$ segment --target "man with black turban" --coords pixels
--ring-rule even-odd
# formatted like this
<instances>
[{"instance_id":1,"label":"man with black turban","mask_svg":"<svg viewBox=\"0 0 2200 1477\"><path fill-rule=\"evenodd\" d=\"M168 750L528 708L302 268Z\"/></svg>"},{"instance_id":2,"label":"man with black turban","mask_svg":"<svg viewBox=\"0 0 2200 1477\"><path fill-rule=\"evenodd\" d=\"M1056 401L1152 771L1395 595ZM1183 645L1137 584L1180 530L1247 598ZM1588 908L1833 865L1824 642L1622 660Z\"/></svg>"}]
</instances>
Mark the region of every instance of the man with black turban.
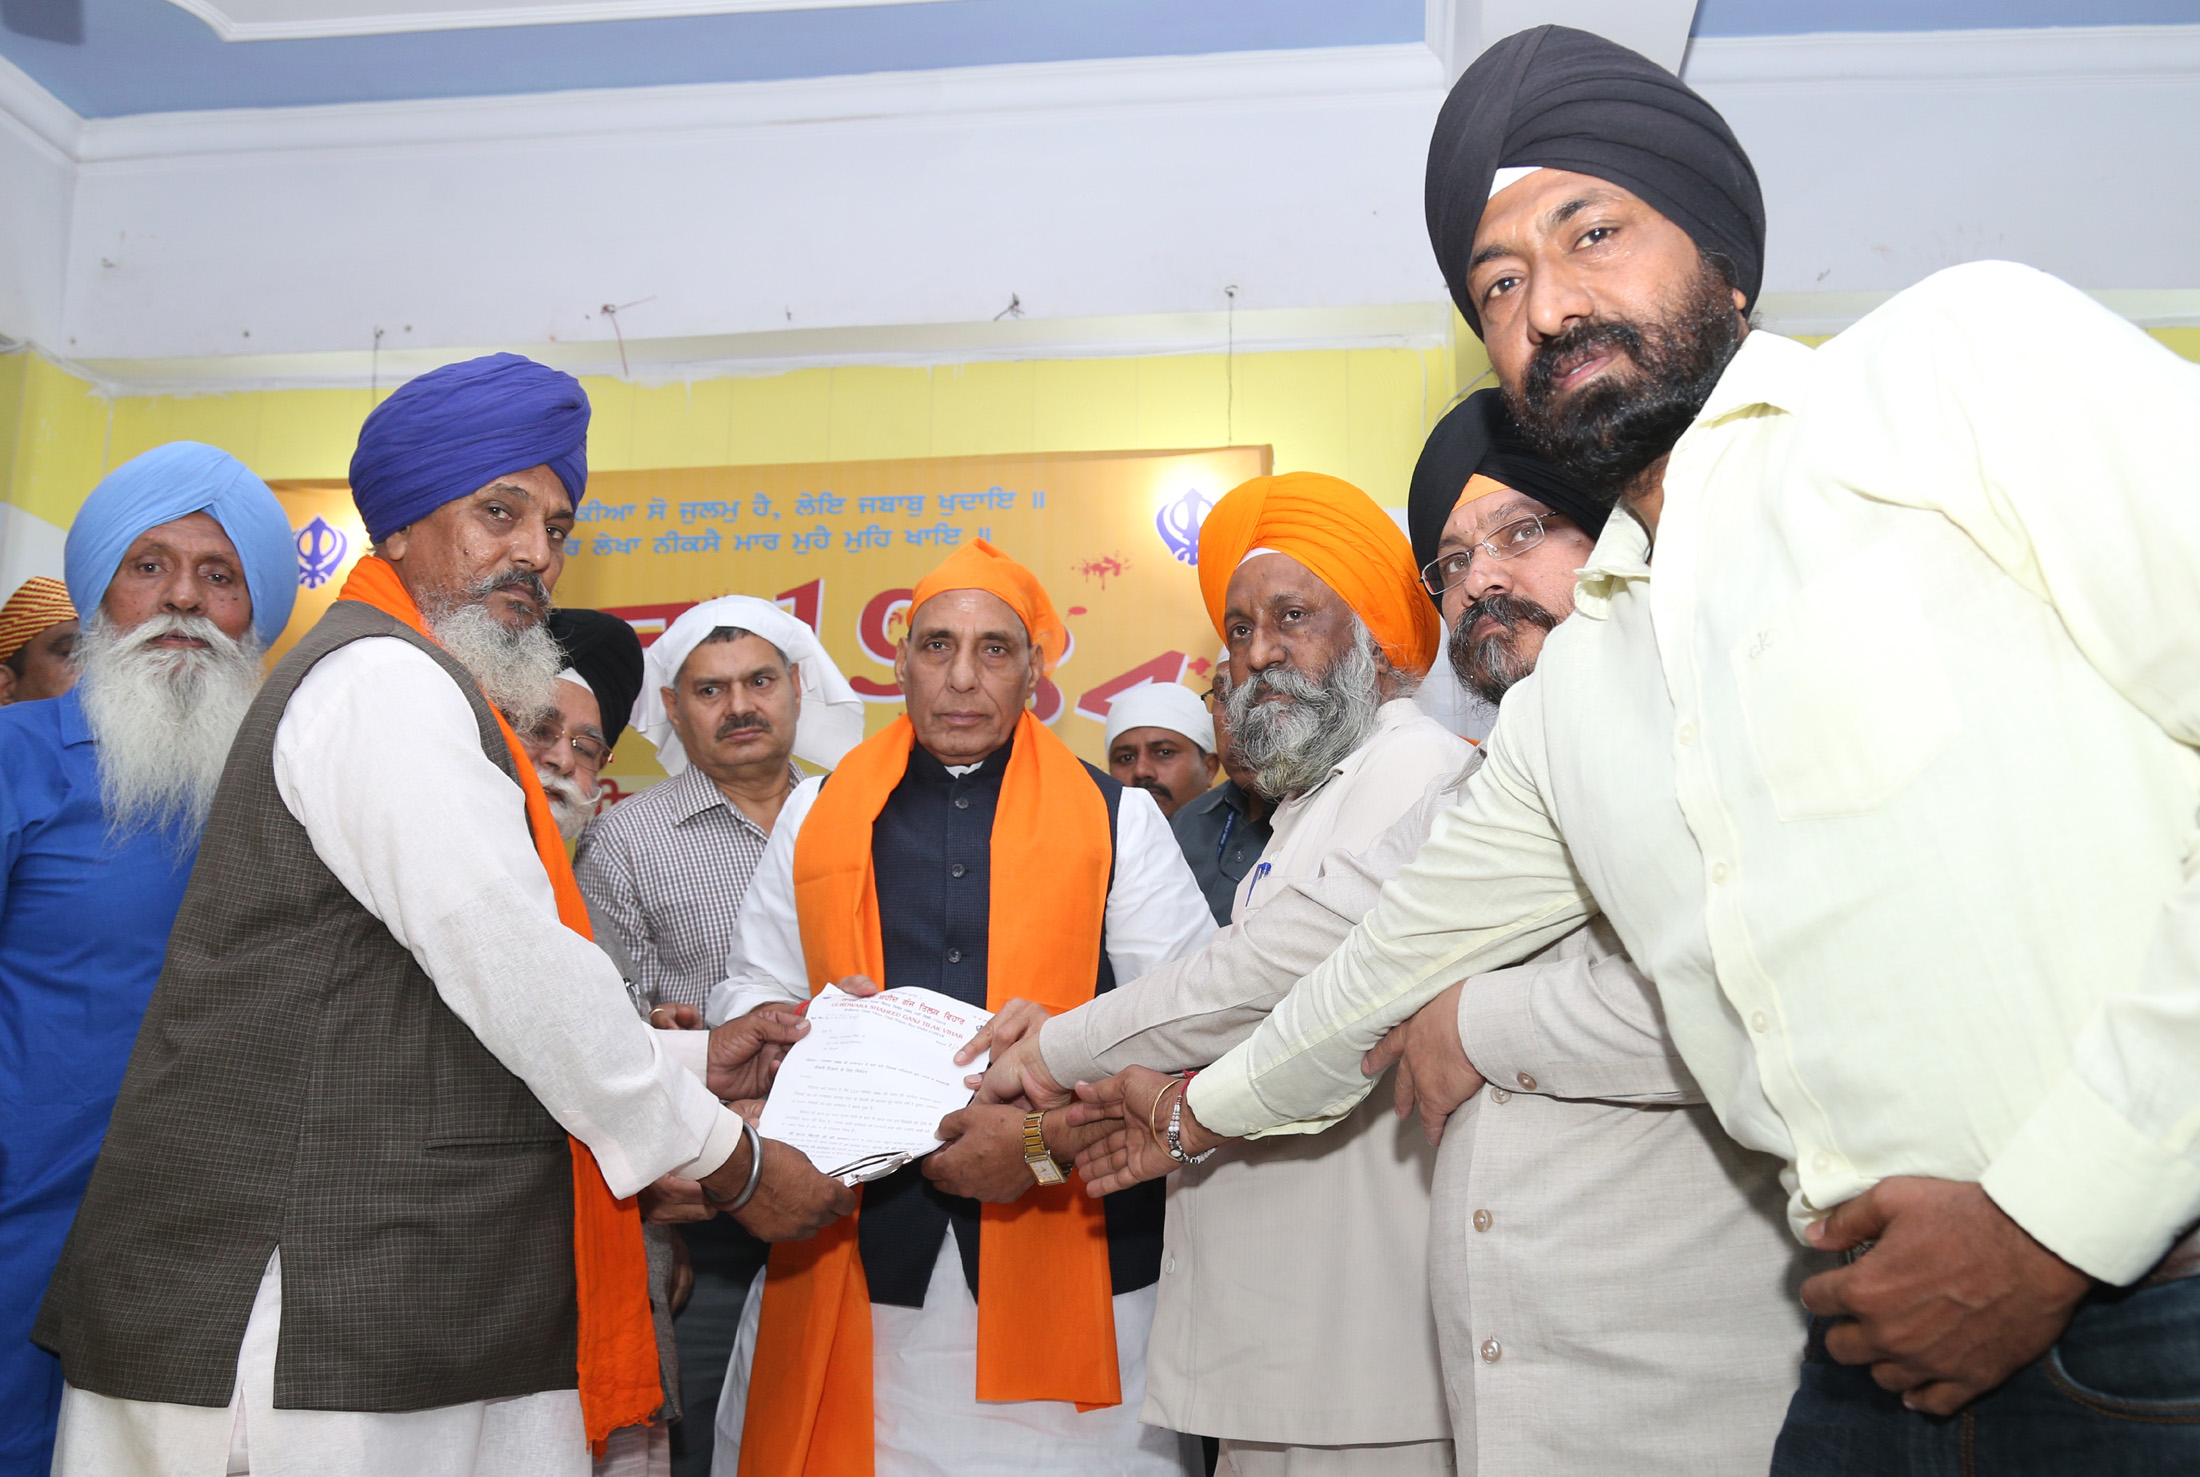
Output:
<instances>
[{"instance_id":1,"label":"man with black turban","mask_svg":"<svg viewBox=\"0 0 2200 1477\"><path fill-rule=\"evenodd\" d=\"M561 608L550 615L548 628L566 662L557 675L551 707L524 736L559 831L568 842L576 841L598 810L600 773L627 727L642 683L643 651L631 624L603 611Z\"/></svg>"},{"instance_id":2,"label":"man with black turban","mask_svg":"<svg viewBox=\"0 0 2200 1477\"><path fill-rule=\"evenodd\" d=\"M813 1233L854 1199L786 1145L764 1141L719 1099L761 1097L794 1027L761 1017L713 1033L650 1031L591 931L542 787L518 735L538 721L565 660L543 627L585 481L586 398L571 377L508 354L440 369L411 382L369 414L352 466L354 496L374 543L329 610L266 680L238 728L110 1127L33 1337L60 1357L65 1385L53 1469L64 1477L192 1477L223 1470L343 1477L585 1477L592 1447L659 1414L660 1382L636 1192L675 1168L766 1239Z\"/></svg>"},{"instance_id":3,"label":"man with black turban","mask_svg":"<svg viewBox=\"0 0 2200 1477\"><path fill-rule=\"evenodd\" d=\"M1776 1474L2200 1469L2189 1377L2200 1318L2200 1149L2189 1089L2200 1073L2200 505L2200 372L2068 286L2010 263L1972 263L1927 278L1816 351L1745 323L1760 281L1762 214L1752 170L1717 114L1668 73L1598 37L1548 26L1503 40L1464 74L1439 118L1427 175L1431 242L1526 435L1577 482L1620 505L1579 575L1575 617L1549 638L1535 678L1514 689L1464 796L1351 936L1185 1095L1183 1145L1333 1118L1367 1090L1360 1057L1458 979L1521 957L1601 911L1650 978L1685 1064L1734 1139L1783 1160L1797 1237L1853 1260L1802 1288L1817 1321L1772 1468ZM1473 1072L1455 1023L1414 1021L1405 1058L1415 1083Z\"/></svg>"}]
</instances>

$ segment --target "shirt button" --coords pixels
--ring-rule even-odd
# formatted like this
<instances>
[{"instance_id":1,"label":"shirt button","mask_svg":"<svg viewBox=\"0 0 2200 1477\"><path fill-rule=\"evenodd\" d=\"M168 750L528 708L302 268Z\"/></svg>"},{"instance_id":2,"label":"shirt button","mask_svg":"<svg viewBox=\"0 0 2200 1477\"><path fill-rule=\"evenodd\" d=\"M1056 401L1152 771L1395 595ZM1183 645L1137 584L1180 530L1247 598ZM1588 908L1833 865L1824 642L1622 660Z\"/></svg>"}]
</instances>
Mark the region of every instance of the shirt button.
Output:
<instances>
[{"instance_id":1,"label":"shirt button","mask_svg":"<svg viewBox=\"0 0 2200 1477\"><path fill-rule=\"evenodd\" d=\"M956 863L950 866L950 873L951 877L959 879L965 875L967 869L964 863Z\"/></svg>"},{"instance_id":2,"label":"shirt button","mask_svg":"<svg viewBox=\"0 0 2200 1477\"><path fill-rule=\"evenodd\" d=\"M1492 1224L1492 1217L1489 1211L1485 1209L1479 1209L1473 1215L1472 1222L1475 1229L1479 1232L1487 1232Z\"/></svg>"},{"instance_id":3,"label":"shirt button","mask_svg":"<svg viewBox=\"0 0 2200 1477\"><path fill-rule=\"evenodd\" d=\"M1516 1079L1521 1089L1527 1091L1534 1091L1537 1086L1536 1078L1524 1072L1517 1074Z\"/></svg>"},{"instance_id":4,"label":"shirt button","mask_svg":"<svg viewBox=\"0 0 2200 1477\"><path fill-rule=\"evenodd\" d=\"M1769 1032L1770 1020L1766 1013L1762 1011L1756 1011L1750 1018L1750 1024L1753 1030L1760 1033Z\"/></svg>"},{"instance_id":5,"label":"shirt button","mask_svg":"<svg viewBox=\"0 0 2200 1477\"><path fill-rule=\"evenodd\" d=\"M1163 1265L1163 1271L1167 1274L1173 1274L1176 1269L1175 1261L1173 1255L1166 1258Z\"/></svg>"},{"instance_id":6,"label":"shirt button","mask_svg":"<svg viewBox=\"0 0 2200 1477\"><path fill-rule=\"evenodd\" d=\"M1492 1086L1491 1095L1493 1101L1498 1104L1508 1103L1512 1095L1510 1091Z\"/></svg>"},{"instance_id":7,"label":"shirt button","mask_svg":"<svg viewBox=\"0 0 2200 1477\"><path fill-rule=\"evenodd\" d=\"M1822 1174L1831 1172L1834 1167L1834 1159L1829 1153L1820 1152L1813 1155L1811 1163L1814 1171Z\"/></svg>"},{"instance_id":8,"label":"shirt button","mask_svg":"<svg viewBox=\"0 0 2200 1477\"><path fill-rule=\"evenodd\" d=\"M1714 864L1711 869L1711 879L1716 884L1723 884L1729 879L1730 871L1729 865L1722 861Z\"/></svg>"},{"instance_id":9,"label":"shirt button","mask_svg":"<svg viewBox=\"0 0 2200 1477\"><path fill-rule=\"evenodd\" d=\"M970 803L968 797L959 795L954 798L953 803L956 809L968 810Z\"/></svg>"},{"instance_id":10,"label":"shirt button","mask_svg":"<svg viewBox=\"0 0 2200 1477\"><path fill-rule=\"evenodd\" d=\"M1693 744L1696 736L1696 726L1692 723L1682 724L1677 735L1679 744L1685 747Z\"/></svg>"},{"instance_id":11,"label":"shirt button","mask_svg":"<svg viewBox=\"0 0 2200 1477\"><path fill-rule=\"evenodd\" d=\"M958 948L952 948L946 953L947 961L952 964L961 962L962 956L962 951Z\"/></svg>"},{"instance_id":12,"label":"shirt button","mask_svg":"<svg viewBox=\"0 0 2200 1477\"><path fill-rule=\"evenodd\" d=\"M1493 1337L1486 1340L1481 1344L1479 1352L1481 1358L1485 1363L1494 1364L1502 1357L1502 1346L1498 1339Z\"/></svg>"}]
</instances>

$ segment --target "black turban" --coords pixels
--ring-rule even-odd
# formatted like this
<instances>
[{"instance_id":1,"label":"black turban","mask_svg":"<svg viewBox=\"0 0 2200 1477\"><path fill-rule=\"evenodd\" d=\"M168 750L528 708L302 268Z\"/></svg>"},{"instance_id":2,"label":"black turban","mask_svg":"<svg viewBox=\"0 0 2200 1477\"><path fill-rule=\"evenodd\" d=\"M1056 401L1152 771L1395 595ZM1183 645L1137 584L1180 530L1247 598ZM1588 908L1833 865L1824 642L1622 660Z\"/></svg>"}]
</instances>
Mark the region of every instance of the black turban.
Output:
<instances>
[{"instance_id":1,"label":"black turban","mask_svg":"<svg viewBox=\"0 0 2200 1477\"><path fill-rule=\"evenodd\" d=\"M1736 138L1719 113L1669 71L1626 47L1588 32L1548 24L1507 37L1482 54L1453 87L1435 125L1427 168L1424 203L1432 244L1454 301L1479 337L1482 325L1469 295L1468 264L1493 181L1500 168L1547 167L1596 177L1629 190L1683 229L1704 253L1724 260L1734 285L1753 303L1762 281L1765 217L1757 176Z\"/></svg>"},{"instance_id":2,"label":"black turban","mask_svg":"<svg viewBox=\"0 0 2200 1477\"><path fill-rule=\"evenodd\" d=\"M1601 533L1611 506L1576 489L1555 465L1531 448L1516 429L1497 389L1486 389L1470 396L1444 415L1430 434L1414 470L1409 493L1408 522L1417 567L1424 568L1436 558L1441 534L1469 478L1478 473L1529 497L1572 520L1594 539Z\"/></svg>"},{"instance_id":3,"label":"black turban","mask_svg":"<svg viewBox=\"0 0 2200 1477\"><path fill-rule=\"evenodd\" d=\"M643 651L638 637L628 621L601 611L586 609L556 609L549 618L550 633L563 652L567 665L582 676L598 698L606 741L614 747L625 731L643 682Z\"/></svg>"}]
</instances>

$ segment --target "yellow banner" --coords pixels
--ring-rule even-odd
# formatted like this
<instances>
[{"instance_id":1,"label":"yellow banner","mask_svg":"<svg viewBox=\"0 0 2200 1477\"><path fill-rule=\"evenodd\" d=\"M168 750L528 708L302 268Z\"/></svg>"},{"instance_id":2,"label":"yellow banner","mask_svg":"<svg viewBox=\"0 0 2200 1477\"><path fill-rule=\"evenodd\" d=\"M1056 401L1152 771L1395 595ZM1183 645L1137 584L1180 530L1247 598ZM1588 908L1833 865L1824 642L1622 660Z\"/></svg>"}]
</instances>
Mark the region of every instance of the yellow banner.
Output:
<instances>
[{"instance_id":1,"label":"yellow banner","mask_svg":"<svg viewBox=\"0 0 2200 1477\"><path fill-rule=\"evenodd\" d=\"M876 732L902 711L891 665L915 582L961 544L982 536L1034 570L1046 585L1073 636L1070 652L1038 695L1034 708L1084 759L1104 767L1103 726L1112 697L1141 681L1181 681L1202 690L1220 645L1200 599L1193 563L1204 513L1231 487L1270 468L1267 446L1195 451L1028 455L596 473L592 477L555 597L560 605L606 609L631 621L646 645L690 604L737 592L774 600L810 625L870 707L868 731ZM276 485L298 531L301 589L285 645L319 618L364 545L364 534L340 483ZM648 741L630 733L606 774L614 798L663 777Z\"/></svg>"}]
</instances>

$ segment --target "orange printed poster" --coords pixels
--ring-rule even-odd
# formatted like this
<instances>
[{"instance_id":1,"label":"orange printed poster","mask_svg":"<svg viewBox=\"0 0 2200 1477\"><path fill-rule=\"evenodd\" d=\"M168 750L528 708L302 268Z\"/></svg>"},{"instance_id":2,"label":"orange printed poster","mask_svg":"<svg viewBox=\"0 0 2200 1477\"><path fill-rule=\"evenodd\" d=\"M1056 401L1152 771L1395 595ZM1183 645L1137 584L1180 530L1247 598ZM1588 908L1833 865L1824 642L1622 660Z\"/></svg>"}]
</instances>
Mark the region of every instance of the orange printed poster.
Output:
<instances>
[{"instance_id":1,"label":"orange printed poster","mask_svg":"<svg viewBox=\"0 0 2200 1477\"><path fill-rule=\"evenodd\" d=\"M691 604L738 592L774 600L813 628L870 708L868 731L876 732L902 711L891 665L917 579L962 544L981 536L1028 565L1044 581L1072 635L1069 653L1036 697L1035 710L1083 759L1104 766L1103 727L1112 698L1142 681L1182 682L1203 691L1219 644L1200 598L1195 567L1198 532L1206 513L1231 486L1270 470L1270 449L1263 446L1184 451L1044 454L594 473L555 595L558 605L607 609L631 621L646 645ZM364 535L341 484L277 484L299 537L301 589L287 644L319 617L361 550ZM630 731L605 777L614 798L662 778L651 744Z\"/></svg>"}]
</instances>

